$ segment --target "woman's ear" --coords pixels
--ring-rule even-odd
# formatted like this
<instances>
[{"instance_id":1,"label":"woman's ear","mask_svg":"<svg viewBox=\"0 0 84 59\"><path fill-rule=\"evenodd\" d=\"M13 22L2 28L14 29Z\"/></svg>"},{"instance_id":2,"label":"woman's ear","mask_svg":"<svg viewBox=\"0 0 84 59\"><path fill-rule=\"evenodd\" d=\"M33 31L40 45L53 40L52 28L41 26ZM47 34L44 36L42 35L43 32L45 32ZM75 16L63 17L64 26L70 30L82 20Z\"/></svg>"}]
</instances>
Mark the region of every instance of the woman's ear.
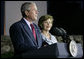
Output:
<instances>
[{"instance_id":1,"label":"woman's ear","mask_svg":"<svg viewBox=\"0 0 84 59\"><path fill-rule=\"evenodd\" d=\"M29 13L26 9L25 14L27 17L29 14Z\"/></svg>"}]
</instances>

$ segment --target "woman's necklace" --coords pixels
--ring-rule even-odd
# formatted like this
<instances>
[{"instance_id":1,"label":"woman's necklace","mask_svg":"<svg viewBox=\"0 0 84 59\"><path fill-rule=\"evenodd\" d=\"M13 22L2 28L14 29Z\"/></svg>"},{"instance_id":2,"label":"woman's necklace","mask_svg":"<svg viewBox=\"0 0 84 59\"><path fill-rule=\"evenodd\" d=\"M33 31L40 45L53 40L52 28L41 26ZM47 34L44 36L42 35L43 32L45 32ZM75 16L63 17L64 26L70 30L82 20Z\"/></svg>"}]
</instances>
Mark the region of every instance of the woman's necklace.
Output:
<instances>
[{"instance_id":1,"label":"woman's necklace","mask_svg":"<svg viewBox=\"0 0 84 59\"><path fill-rule=\"evenodd\" d=\"M45 35L48 39L52 40L51 39L50 33L46 33Z\"/></svg>"},{"instance_id":2,"label":"woman's necklace","mask_svg":"<svg viewBox=\"0 0 84 59\"><path fill-rule=\"evenodd\" d=\"M43 31L42 32L45 36L47 38L51 40L51 36L49 32Z\"/></svg>"}]
</instances>

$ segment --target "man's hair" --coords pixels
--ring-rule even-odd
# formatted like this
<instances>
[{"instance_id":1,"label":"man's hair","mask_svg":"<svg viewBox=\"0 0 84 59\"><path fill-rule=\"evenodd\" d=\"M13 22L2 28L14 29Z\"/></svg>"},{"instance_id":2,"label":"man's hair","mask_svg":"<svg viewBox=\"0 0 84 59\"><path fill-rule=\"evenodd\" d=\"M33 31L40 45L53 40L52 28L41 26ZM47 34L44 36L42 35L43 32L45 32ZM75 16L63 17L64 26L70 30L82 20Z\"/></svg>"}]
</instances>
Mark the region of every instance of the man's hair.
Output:
<instances>
[{"instance_id":1,"label":"man's hair","mask_svg":"<svg viewBox=\"0 0 84 59\"><path fill-rule=\"evenodd\" d=\"M26 2L22 4L21 8L21 12L23 17L26 17L25 13L26 9L28 11L30 11L31 6L30 8L31 3L32 4L36 4L33 2Z\"/></svg>"},{"instance_id":2,"label":"man's hair","mask_svg":"<svg viewBox=\"0 0 84 59\"><path fill-rule=\"evenodd\" d=\"M38 25L41 30L43 29L43 22L49 19L52 21L52 25L53 23L53 16L49 15L44 15L42 16L41 16L38 22Z\"/></svg>"}]
</instances>

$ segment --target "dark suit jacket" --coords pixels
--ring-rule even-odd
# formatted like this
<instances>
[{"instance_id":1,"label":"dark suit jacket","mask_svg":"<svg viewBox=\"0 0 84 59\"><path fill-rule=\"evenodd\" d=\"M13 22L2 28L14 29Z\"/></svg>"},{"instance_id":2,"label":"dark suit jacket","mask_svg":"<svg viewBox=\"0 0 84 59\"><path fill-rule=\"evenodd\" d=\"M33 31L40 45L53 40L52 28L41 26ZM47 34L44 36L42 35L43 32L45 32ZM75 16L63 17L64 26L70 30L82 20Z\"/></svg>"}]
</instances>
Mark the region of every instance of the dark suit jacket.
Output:
<instances>
[{"instance_id":1,"label":"dark suit jacket","mask_svg":"<svg viewBox=\"0 0 84 59\"><path fill-rule=\"evenodd\" d=\"M42 41L41 33L37 25L34 24L35 29L37 38L37 43L35 40L33 34L30 29L26 22L22 19L21 20L13 24L10 28L9 33L10 31L10 35L14 48L15 54L19 54L24 52L29 51L36 49L39 49L42 45L43 39Z\"/></svg>"}]
</instances>

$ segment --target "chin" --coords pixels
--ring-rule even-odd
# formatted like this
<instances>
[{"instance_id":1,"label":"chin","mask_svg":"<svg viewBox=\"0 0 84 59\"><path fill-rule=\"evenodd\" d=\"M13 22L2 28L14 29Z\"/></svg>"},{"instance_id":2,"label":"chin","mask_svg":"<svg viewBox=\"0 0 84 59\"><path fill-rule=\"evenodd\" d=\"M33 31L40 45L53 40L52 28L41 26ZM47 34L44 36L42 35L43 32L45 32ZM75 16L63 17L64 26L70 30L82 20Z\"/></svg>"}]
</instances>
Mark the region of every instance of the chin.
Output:
<instances>
[{"instance_id":1,"label":"chin","mask_svg":"<svg viewBox=\"0 0 84 59\"><path fill-rule=\"evenodd\" d=\"M37 20L37 17L33 18L36 20Z\"/></svg>"},{"instance_id":2,"label":"chin","mask_svg":"<svg viewBox=\"0 0 84 59\"><path fill-rule=\"evenodd\" d=\"M50 30L50 28L47 29Z\"/></svg>"},{"instance_id":3,"label":"chin","mask_svg":"<svg viewBox=\"0 0 84 59\"><path fill-rule=\"evenodd\" d=\"M51 29L46 29L48 31Z\"/></svg>"},{"instance_id":4,"label":"chin","mask_svg":"<svg viewBox=\"0 0 84 59\"><path fill-rule=\"evenodd\" d=\"M38 19L36 19L36 18L32 20L34 21Z\"/></svg>"}]
</instances>

